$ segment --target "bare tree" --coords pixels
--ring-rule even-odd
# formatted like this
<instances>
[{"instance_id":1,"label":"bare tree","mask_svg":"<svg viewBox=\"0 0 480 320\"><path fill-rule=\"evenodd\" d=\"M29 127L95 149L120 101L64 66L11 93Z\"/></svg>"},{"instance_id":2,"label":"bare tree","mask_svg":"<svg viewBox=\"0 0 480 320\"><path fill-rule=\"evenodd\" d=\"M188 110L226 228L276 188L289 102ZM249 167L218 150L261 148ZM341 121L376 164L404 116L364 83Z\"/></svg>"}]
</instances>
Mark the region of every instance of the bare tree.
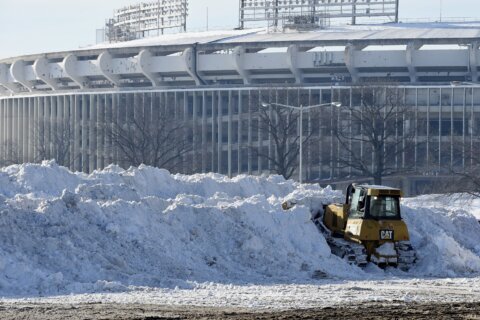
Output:
<instances>
[{"instance_id":1,"label":"bare tree","mask_svg":"<svg viewBox=\"0 0 480 320\"><path fill-rule=\"evenodd\" d=\"M68 119L64 120L59 120L53 123L49 122L48 127L42 122L38 122L35 127L36 135L35 152L36 156L34 160L39 161L53 159L61 166L72 167L71 147L73 143L73 129L70 124Z\"/></svg>"},{"instance_id":2,"label":"bare tree","mask_svg":"<svg viewBox=\"0 0 480 320\"><path fill-rule=\"evenodd\" d=\"M269 162L271 171L282 176L286 179L290 179L299 166L300 145L299 124L300 115L298 110L272 105L268 107L263 107L259 102L258 109L258 120L253 127L254 130L258 130L263 138L271 138L272 144L271 153L265 148L259 148L255 146L250 146L254 154L260 158ZM309 149L309 145L316 130L310 130L305 124L302 141L304 151ZM285 104L289 103L288 99L280 92L275 92L275 97L272 97L272 92L269 93L269 97L263 97L265 102L271 102L275 101L279 103ZM318 111L310 110L310 122L312 118L318 119ZM298 102L303 103L302 98L296 96L293 100L295 107ZM308 121L307 112L304 113L304 121Z\"/></svg>"},{"instance_id":3,"label":"bare tree","mask_svg":"<svg viewBox=\"0 0 480 320\"><path fill-rule=\"evenodd\" d=\"M7 166L14 164L18 164L22 162L17 143L11 140L7 140L2 143L0 147L1 151L0 156L0 167Z\"/></svg>"},{"instance_id":4,"label":"bare tree","mask_svg":"<svg viewBox=\"0 0 480 320\"><path fill-rule=\"evenodd\" d=\"M112 146L118 150L120 160L124 165L138 166L142 164L163 168L172 171L178 171L183 164L184 156L192 149L192 145L185 136L185 131L183 122L174 119L173 115L166 110L156 110L155 112L139 106L136 106L130 110L127 109L127 117L121 120L117 119L113 121L113 125L106 127L106 134L110 136L112 142Z\"/></svg>"},{"instance_id":5,"label":"bare tree","mask_svg":"<svg viewBox=\"0 0 480 320\"><path fill-rule=\"evenodd\" d=\"M351 96L353 102L348 101L350 97L342 97L343 106L340 110L339 120L333 128L334 135L340 146L340 151L338 157L340 168L350 168L360 176L373 178L375 184L382 184L383 177L408 170L408 168L398 169L398 160L404 152L408 152L413 144L414 131L406 125L412 118L412 109L406 106L399 89L384 84L378 86L374 84L353 88Z\"/></svg>"},{"instance_id":6,"label":"bare tree","mask_svg":"<svg viewBox=\"0 0 480 320\"><path fill-rule=\"evenodd\" d=\"M456 158L463 159L463 163L460 165L454 165L450 168L448 173L451 178L446 180L444 183L444 188L442 191L452 194L461 193L466 193L472 195L473 197L480 198L480 151L478 148L480 141L476 139L470 142L462 141L455 141L455 150Z\"/></svg>"}]
</instances>

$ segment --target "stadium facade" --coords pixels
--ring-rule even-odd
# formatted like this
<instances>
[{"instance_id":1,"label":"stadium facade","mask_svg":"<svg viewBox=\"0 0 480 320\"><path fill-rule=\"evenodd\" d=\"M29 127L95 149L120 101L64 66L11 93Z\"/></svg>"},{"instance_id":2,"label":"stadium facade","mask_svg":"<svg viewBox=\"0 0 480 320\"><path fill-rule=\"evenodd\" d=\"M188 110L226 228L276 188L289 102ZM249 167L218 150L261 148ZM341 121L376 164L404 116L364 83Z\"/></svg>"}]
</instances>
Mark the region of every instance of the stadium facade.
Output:
<instances>
[{"instance_id":1,"label":"stadium facade","mask_svg":"<svg viewBox=\"0 0 480 320\"><path fill-rule=\"evenodd\" d=\"M292 105L328 103L340 99L348 105L360 104L352 96L353 87L370 79L394 83L406 104L414 110L415 118L404 122L403 127L415 128L414 152L396 157L395 168L414 168L421 181L442 173L442 169L454 165L467 166L468 158L456 148L461 141L463 146L474 146L480 135L480 89L478 85L480 58L480 28L474 24L393 24L370 26L354 26L306 32L269 32L264 29L186 33L105 45L65 52L44 53L0 60L0 140L14 145L20 162L38 161L37 147L38 133L47 143L62 122L73 128L69 153L71 169L88 172L119 162L118 153L102 127L117 119L125 119L132 114L127 110L134 104L146 110L160 108L171 111L185 127L185 138L193 145L180 172L217 172L233 176L241 173L260 174L269 172L269 162L252 152L253 147L273 152L272 139L256 129L257 113L262 100L283 95ZM335 165L338 148L332 133L321 121L313 124L306 112L307 130L314 130L318 148L306 151L304 178L311 181L338 180L352 175L351 169L340 169ZM2 148L2 156L8 158L9 148ZM33 129L40 123L46 129L41 132ZM338 117L337 121L346 121L347 117ZM331 112L328 106L323 113Z\"/></svg>"}]
</instances>

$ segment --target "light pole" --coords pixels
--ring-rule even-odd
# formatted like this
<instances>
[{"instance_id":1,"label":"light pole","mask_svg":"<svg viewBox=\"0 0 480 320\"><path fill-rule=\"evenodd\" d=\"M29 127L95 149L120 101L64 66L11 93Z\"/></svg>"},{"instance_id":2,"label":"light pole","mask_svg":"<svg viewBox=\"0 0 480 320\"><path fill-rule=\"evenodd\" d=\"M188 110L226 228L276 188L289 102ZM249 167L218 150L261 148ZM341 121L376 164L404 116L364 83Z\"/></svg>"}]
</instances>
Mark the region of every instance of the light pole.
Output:
<instances>
[{"instance_id":1,"label":"light pole","mask_svg":"<svg viewBox=\"0 0 480 320\"><path fill-rule=\"evenodd\" d=\"M276 103L270 103L262 102L261 105L262 107L267 108L273 106L288 108L294 110L299 111L300 115L299 119L300 123L300 139L299 162L299 183L303 183L303 112L314 108L331 106L339 108L343 105L339 102L334 102L322 104L306 106L302 104L298 107L299 106L294 106Z\"/></svg>"}]
</instances>

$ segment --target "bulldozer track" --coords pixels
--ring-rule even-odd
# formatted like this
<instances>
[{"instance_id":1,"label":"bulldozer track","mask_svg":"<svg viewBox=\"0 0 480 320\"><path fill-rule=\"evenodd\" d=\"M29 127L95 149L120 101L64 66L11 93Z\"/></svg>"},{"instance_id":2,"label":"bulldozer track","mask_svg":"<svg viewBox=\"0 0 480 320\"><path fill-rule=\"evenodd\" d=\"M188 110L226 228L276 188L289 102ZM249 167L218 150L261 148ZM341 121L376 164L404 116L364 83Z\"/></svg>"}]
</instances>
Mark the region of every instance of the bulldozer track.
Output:
<instances>
[{"instance_id":1,"label":"bulldozer track","mask_svg":"<svg viewBox=\"0 0 480 320\"><path fill-rule=\"evenodd\" d=\"M332 253L340 257L353 265L363 268L369 263L366 251L364 245L348 241L342 238L335 237L322 222L323 214L315 219L313 221L326 240L331 249ZM395 248L398 254L397 267L401 270L407 272L414 265L417 260L416 252L409 241L395 242Z\"/></svg>"},{"instance_id":2,"label":"bulldozer track","mask_svg":"<svg viewBox=\"0 0 480 320\"><path fill-rule=\"evenodd\" d=\"M325 226L322 222L322 216L313 221L326 240L331 249L332 253L340 257L345 260L349 263L355 265L359 267L365 267L368 263L366 251L363 245L355 243L345 240L341 238L334 237L332 234Z\"/></svg>"},{"instance_id":3,"label":"bulldozer track","mask_svg":"<svg viewBox=\"0 0 480 320\"><path fill-rule=\"evenodd\" d=\"M415 263L417 260L416 252L409 241L404 241L400 242L397 242L395 245L398 255L398 268L399 268L404 271L408 271Z\"/></svg>"}]
</instances>

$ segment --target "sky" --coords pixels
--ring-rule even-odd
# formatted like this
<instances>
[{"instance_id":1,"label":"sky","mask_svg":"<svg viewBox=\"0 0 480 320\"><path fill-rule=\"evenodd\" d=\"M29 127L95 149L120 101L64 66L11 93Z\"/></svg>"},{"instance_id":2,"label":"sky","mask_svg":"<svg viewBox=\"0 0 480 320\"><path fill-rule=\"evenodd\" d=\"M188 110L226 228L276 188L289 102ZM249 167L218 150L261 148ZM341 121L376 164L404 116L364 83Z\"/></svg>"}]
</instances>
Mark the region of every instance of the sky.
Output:
<instances>
[{"instance_id":1,"label":"sky","mask_svg":"<svg viewBox=\"0 0 480 320\"><path fill-rule=\"evenodd\" d=\"M0 59L20 55L75 49L95 44L96 38L96 30L103 27L106 19L112 17L114 9L140 1L134 0L0 0ZM400 19L426 18L439 19L441 11L443 17L459 17L480 18L480 0L400 0ZM209 13L209 25L211 29L225 28L230 29L238 25L238 0L190 0L189 10L188 29L198 31L206 28L207 6Z\"/></svg>"}]
</instances>

